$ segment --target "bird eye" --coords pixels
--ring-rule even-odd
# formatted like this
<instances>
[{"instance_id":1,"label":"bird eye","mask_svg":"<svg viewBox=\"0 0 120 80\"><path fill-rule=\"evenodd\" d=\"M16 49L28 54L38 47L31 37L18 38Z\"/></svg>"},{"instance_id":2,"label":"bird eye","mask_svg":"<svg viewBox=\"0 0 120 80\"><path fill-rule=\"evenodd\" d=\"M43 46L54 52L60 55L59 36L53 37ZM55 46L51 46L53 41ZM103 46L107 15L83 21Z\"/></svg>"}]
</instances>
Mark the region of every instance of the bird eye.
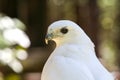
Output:
<instances>
[{"instance_id":1,"label":"bird eye","mask_svg":"<svg viewBox=\"0 0 120 80\"><path fill-rule=\"evenodd\" d=\"M66 34L68 31L68 29L64 27L65 28L63 28L59 31L64 34Z\"/></svg>"}]
</instances>

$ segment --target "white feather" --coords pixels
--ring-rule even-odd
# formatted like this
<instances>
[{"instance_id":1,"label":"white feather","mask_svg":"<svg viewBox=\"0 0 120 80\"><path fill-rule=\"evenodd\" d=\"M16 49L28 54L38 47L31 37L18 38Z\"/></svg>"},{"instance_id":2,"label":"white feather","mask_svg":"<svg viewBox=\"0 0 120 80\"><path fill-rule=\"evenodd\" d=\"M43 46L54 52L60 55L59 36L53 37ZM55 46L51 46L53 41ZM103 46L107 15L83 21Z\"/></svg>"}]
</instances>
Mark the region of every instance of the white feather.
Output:
<instances>
[{"instance_id":1,"label":"white feather","mask_svg":"<svg viewBox=\"0 0 120 80\"><path fill-rule=\"evenodd\" d=\"M75 23L71 21L65 20L61 20L56 22L55 22L49 26L47 34L52 34L52 36L53 37L49 38L55 41L57 45L55 49L51 55L50 56L45 65L43 69L41 80L114 80L112 75L107 71L101 63L100 63L95 54L94 47L94 45L90 39L82 29ZM69 31L65 34L61 33L60 29L64 27L66 27L68 30Z\"/></svg>"}]
</instances>

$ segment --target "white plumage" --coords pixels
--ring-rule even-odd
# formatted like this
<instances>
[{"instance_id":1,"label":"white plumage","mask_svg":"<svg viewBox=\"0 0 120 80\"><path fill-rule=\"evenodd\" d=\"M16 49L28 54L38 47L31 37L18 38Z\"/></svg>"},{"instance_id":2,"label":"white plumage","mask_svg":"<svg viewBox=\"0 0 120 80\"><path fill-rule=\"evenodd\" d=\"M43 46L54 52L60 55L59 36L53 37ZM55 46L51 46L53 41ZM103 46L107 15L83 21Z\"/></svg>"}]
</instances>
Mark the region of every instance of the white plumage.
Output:
<instances>
[{"instance_id":1,"label":"white plumage","mask_svg":"<svg viewBox=\"0 0 120 80\"><path fill-rule=\"evenodd\" d=\"M61 21L57 21L50 25L48 29L47 36L46 36L48 40L52 40L56 42L56 47L55 49L48 59L43 69L42 76L41 75L41 80L114 80L112 75L107 71L99 61L96 56L95 53L94 49L94 45L90 39L80 27L75 23L71 21L67 20L59 20Z\"/></svg>"}]
</instances>

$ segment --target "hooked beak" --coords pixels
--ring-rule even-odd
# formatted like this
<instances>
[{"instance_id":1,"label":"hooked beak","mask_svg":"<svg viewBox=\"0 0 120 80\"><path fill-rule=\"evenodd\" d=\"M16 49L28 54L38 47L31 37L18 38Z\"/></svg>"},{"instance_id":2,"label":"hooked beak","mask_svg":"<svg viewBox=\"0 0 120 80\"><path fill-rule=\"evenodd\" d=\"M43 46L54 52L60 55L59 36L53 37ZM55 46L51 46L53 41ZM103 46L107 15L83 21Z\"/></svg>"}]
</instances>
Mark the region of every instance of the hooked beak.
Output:
<instances>
[{"instance_id":1,"label":"hooked beak","mask_svg":"<svg viewBox=\"0 0 120 80\"><path fill-rule=\"evenodd\" d=\"M53 34L51 33L52 34L47 34L45 38L45 41L47 45L50 39L51 41L53 38Z\"/></svg>"}]
</instances>

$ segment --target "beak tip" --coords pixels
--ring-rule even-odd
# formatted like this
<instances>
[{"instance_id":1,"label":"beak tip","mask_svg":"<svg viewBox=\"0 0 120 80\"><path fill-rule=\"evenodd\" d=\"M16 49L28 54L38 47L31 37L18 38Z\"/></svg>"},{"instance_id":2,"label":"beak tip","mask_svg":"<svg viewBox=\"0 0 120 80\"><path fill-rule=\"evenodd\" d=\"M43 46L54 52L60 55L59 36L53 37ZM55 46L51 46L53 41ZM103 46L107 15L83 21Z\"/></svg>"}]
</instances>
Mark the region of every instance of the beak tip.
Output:
<instances>
[{"instance_id":1,"label":"beak tip","mask_svg":"<svg viewBox=\"0 0 120 80\"><path fill-rule=\"evenodd\" d=\"M51 41L53 39L53 35L51 34L47 34L45 38L45 43L48 44L50 39Z\"/></svg>"},{"instance_id":2,"label":"beak tip","mask_svg":"<svg viewBox=\"0 0 120 80\"><path fill-rule=\"evenodd\" d=\"M49 39L45 38L45 43L48 44L48 40Z\"/></svg>"}]
</instances>

